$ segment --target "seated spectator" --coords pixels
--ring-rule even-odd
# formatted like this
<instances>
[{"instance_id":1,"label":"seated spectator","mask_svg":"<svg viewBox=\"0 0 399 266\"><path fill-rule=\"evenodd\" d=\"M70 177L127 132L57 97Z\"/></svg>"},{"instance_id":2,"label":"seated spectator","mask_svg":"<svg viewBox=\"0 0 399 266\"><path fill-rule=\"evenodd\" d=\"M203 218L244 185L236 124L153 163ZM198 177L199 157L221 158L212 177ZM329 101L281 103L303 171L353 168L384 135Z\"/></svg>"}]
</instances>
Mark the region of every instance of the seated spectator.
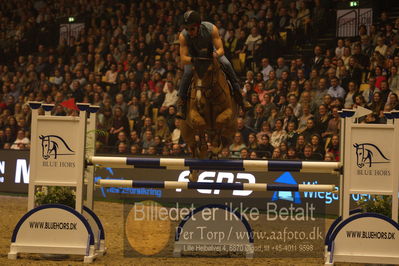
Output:
<instances>
[{"instance_id":1,"label":"seated spectator","mask_svg":"<svg viewBox=\"0 0 399 266\"><path fill-rule=\"evenodd\" d=\"M332 136L333 135L339 134L340 127L341 123L340 124L340 119L339 112L338 114L339 108L337 107L333 107L332 112L332 116L328 122L328 125L326 131L321 133L322 138L326 139L327 138Z\"/></svg>"},{"instance_id":2,"label":"seated spectator","mask_svg":"<svg viewBox=\"0 0 399 266\"><path fill-rule=\"evenodd\" d=\"M127 144L128 147L129 145L130 144L125 132L123 131L122 131L118 133L117 138L115 145L116 149L118 147L119 143L123 143Z\"/></svg>"},{"instance_id":3,"label":"seated spectator","mask_svg":"<svg viewBox=\"0 0 399 266\"><path fill-rule=\"evenodd\" d=\"M384 105L385 105L383 101L382 102L381 94L380 92L376 92L373 94L373 98L371 103L367 105L368 109L372 110L374 115L379 116L381 111L383 111Z\"/></svg>"},{"instance_id":4,"label":"seated spectator","mask_svg":"<svg viewBox=\"0 0 399 266\"><path fill-rule=\"evenodd\" d=\"M324 161L336 162L335 158L333 153L327 152L326 153L324 157Z\"/></svg>"},{"instance_id":5,"label":"seated spectator","mask_svg":"<svg viewBox=\"0 0 399 266\"><path fill-rule=\"evenodd\" d=\"M329 88L327 92L331 97L335 98L339 98L344 99L345 95L345 91L339 84L338 78L337 77L333 77L330 81L331 83L331 87Z\"/></svg>"},{"instance_id":6,"label":"seated spectator","mask_svg":"<svg viewBox=\"0 0 399 266\"><path fill-rule=\"evenodd\" d=\"M292 122L296 125L298 122L298 121L295 115L294 116L294 111L292 107L293 106L287 105L289 106L286 106L284 114L282 118L283 122L283 128L286 130L288 126L289 123Z\"/></svg>"},{"instance_id":7,"label":"seated spectator","mask_svg":"<svg viewBox=\"0 0 399 266\"><path fill-rule=\"evenodd\" d=\"M112 126L109 130L109 143L110 145L114 145L117 139L117 134L118 136L119 132L124 131L129 134L129 125L128 121L121 108L116 106L113 116L111 124Z\"/></svg>"},{"instance_id":8,"label":"seated spectator","mask_svg":"<svg viewBox=\"0 0 399 266\"><path fill-rule=\"evenodd\" d=\"M184 153L180 145L178 144L174 144L173 143L172 148L171 156L174 156L179 157L184 156Z\"/></svg>"},{"instance_id":9,"label":"seated spectator","mask_svg":"<svg viewBox=\"0 0 399 266\"><path fill-rule=\"evenodd\" d=\"M247 146L250 151L257 150L258 146L258 142L256 136L256 134L254 133L250 133L249 138L248 144Z\"/></svg>"},{"instance_id":10,"label":"seated spectator","mask_svg":"<svg viewBox=\"0 0 399 266\"><path fill-rule=\"evenodd\" d=\"M244 160L248 160L249 158L249 152L247 148L242 148L240 152L240 158Z\"/></svg>"},{"instance_id":11,"label":"seated spectator","mask_svg":"<svg viewBox=\"0 0 399 266\"><path fill-rule=\"evenodd\" d=\"M390 70L390 74L388 80L389 87L394 93L398 94L399 90L399 76L397 68L397 66L393 65L395 66L391 66Z\"/></svg>"},{"instance_id":12,"label":"seated spectator","mask_svg":"<svg viewBox=\"0 0 399 266\"><path fill-rule=\"evenodd\" d=\"M288 146L295 146L297 141L298 133L296 131L296 126L295 122L289 122L287 128L287 137L286 141Z\"/></svg>"},{"instance_id":13,"label":"seated spectator","mask_svg":"<svg viewBox=\"0 0 399 266\"><path fill-rule=\"evenodd\" d=\"M17 136L15 140L11 146L10 149L17 150L22 150L29 149L30 147L30 140L25 136L25 132L22 130L18 130Z\"/></svg>"},{"instance_id":14,"label":"seated spectator","mask_svg":"<svg viewBox=\"0 0 399 266\"><path fill-rule=\"evenodd\" d=\"M305 142L309 143L313 134L319 134L319 132L316 127L314 119L311 118L307 120L307 126L305 130L300 134L304 136ZM299 138L299 136L297 140L298 142Z\"/></svg>"},{"instance_id":15,"label":"seated spectator","mask_svg":"<svg viewBox=\"0 0 399 266\"><path fill-rule=\"evenodd\" d=\"M243 118L239 117L238 119L237 117L237 131L241 133L241 137L244 144L248 143L248 139L249 135L251 132L256 132L252 129L251 129L245 125Z\"/></svg>"},{"instance_id":16,"label":"seated spectator","mask_svg":"<svg viewBox=\"0 0 399 266\"><path fill-rule=\"evenodd\" d=\"M281 153L279 148L274 148L271 159L278 160L282 159Z\"/></svg>"},{"instance_id":17,"label":"seated spectator","mask_svg":"<svg viewBox=\"0 0 399 266\"><path fill-rule=\"evenodd\" d=\"M357 86L355 82L352 81L348 83L348 90L345 96L344 101L344 108L348 109L352 109L354 104L354 100L356 96L360 94L358 91L358 90Z\"/></svg>"},{"instance_id":18,"label":"seated spectator","mask_svg":"<svg viewBox=\"0 0 399 266\"><path fill-rule=\"evenodd\" d=\"M126 143L122 142L120 142L117 146L117 152L115 153L120 154L127 154L128 152L127 147L129 146Z\"/></svg>"},{"instance_id":19,"label":"seated spectator","mask_svg":"<svg viewBox=\"0 0 399 266\"><path fill-rule=\"evenodd\" d=\"M283 142L285 141L287 137L287 133L286 132L283 128L283 122L281 119L277 119L275 125L275 127L272 134L270 139L270 143L274 148L278 148L280 146L281 142Z\"/></svg>"},{"instance_id":20,"label":"seated spectator","mask_svg":"<svg viewBox=\"0 0 399 266\"><path fill-rule=\"evenodd\" d=\"M318 160L322 160L324 157L325 151L324 147L323 142L319 134L314 134L311 136L311 140L310 143L312 147L312 150L313 156L319 158Z\"/></svg>"},{"instance_id":21,"label":"seated spectator","mask_svg":"<svg viewBox=\"0 0 399 266\"><path fill-rule=\"evenodd\" d=\"M333 161L340 161L340 139L338 135L334 135L331 137L331 141L328 144L326 150L326 155L329 154L331 154L333 157Z\"/></svg>"},{"instance_id":22,"label":"seated spectator","mask_svg":"<svg viewBox=\"0 0 399 266\"><path fill-rule=\"evenodd\" d=\"M171 140L171 136L168 125L167 126L166 120L163 116L159 116L157 119L156 125L155 128L155 134L156 136L160 136L162 139L163 140L168 142Z\"/></svg>"},{"instance_id":23,"label":"seated spectator","mask_svg":"<svg viewBox=\"0 0 399 266\"><path fill-rule=\"evenodd\" d=\"M239 132L236 132L234 136L233 143L230 145L229 150L231 155L230 157L234 159L239 159L240 157L240 153L241 149L246 148L246 146L243 141L242 136L243 135Z\"/></svg>"},{"instance_id":24,"label":"seated spectator","mask_svg":"<svg viewBox=\"0 0 399 266\"><path fill-rule=\"evenodd\" d=\"M300 159L306 161L320 161L324 158L319 158L319 156L313 154L313 149L311 144L306 144L304 148L303 154L301 155Z\"/></svg>"},{"instance_id":25,"label":"seated spectator","mask_svg":"<svg viewBox=\"0 0 399 266\"><path fill-rule=\"evenodd\" d=\"M139 146L140 145L134 144L130 146L130 154L133 155L137 155L141 154L141 152Z\"/></svg>"},{"instance_id":26,"label":"seated spectator","mask_svg":"<svg viewBox=\"0 0 399 266\"><path fill-rule=\"evenodd\" d=\"M218 158L221 159L229 159L230 157L230 153L229 148L223 148L221 152L218 154Z\"/></svg>"},{"instance_id":27,"label":"seated spectator","mask_svg":"<svg viewBox=\"0 0 399 266\"><path fill-rule=\"evenodd\" d=\"M165 96L165 98L160 109L160 113L162 114L166 112L171 105L175 106L177 102L178 98L177 93L178 93L173 84L171 81L167 81L166 83L167 87L165 92L164 90Z\"/></svg>"},{"instance_id":28,"label":"seated spectator","mask_svg":"<svg viewBox=\"0 0 399 266\"><path fill-rule=\"evenodd\" d=\"M286 156L282 159L291 160L299 160L299 158L297 154L295 146L289 146L287 150Z\"/></svg>"},{"instance_id":29,"label":"seated spectator","mask_svg":"<svg viewBox=\"0 0 399 266\"><path fill-rule=\"evenodd\" d=\"M280 154L281 158L282 158L286 157L287 149L288 149L287 144L286 142L282 142L279 147L280 151Z\"/></svg>"},{"instance_id":30,"label":"seated spectator","mask_svg":"<svg viewBox=\"0 0 399 266\"><path fill-rule=\"evenodd\" d=\"M268 121L264 121L262 124L261 129L257 134L256 132L256 137L259 144L261 141L261 137L266 134L267 135L268 135L270 139L270 137L272 133L271 129L270 131L270 126Z\"/></svg>"},{"instance_id":31,"label":"seated spectator","mask_svg":"<svg viewBox=\"0 0 399 266\"><path fill-rule=\"evenodd\" d=\"M330 121L329 109L327 105L323 104L321 104L318 109L318 113L316 113L315 118L315 129L319 135L320 134L326 131L328 125L329 119Z\"/></svg>"},{"instance_id":32,"label":"seated spectator","mask_svg":"<svg viewBox=\"0 0 399 266\"><path fill-rule=\"evenodd\" d=\"M298 133L302 133L306 128L307 127L307 123L308 119L312 119L313 118L313 114L311 114L309 105L303 105L302 108L302 116L299 117L298 122L298 127L297 131Z\"/></svg>"},{"instance_id":33,"label":"seated spectator","mask_svg":"<svg viewBox=\"0 0 399 266\"><path fill-rule=\"evenodd\" d=\"M154 145L154 140L152 131L148 129L149 130L146 130L144 137L141 142L142 152L144 154L146 154L149 147L153 145Z\"/></svg>"},{"instance_id":34,"label":"seated spectator","mask_svg":"<svg viewBox=\"0 0 399 266\"><path fill-rule=\"evenodd\" d=\"M255 151L251 151L249 157L249 159L254 160L259 159L257 153Z\"/></svg>"},{"instance_id":35,"label":"seated spectator","mask_svg":"<svg viewBox=\"0 0 399 266\"><path fill-rule=\"evenodd\" d=\"M379 89L381 88L381 84L382 82L387 80L386 76L384 75L383 70L381 66L376 66L374 71L375 83L375 87Z\"/></svg>"}]
</instances>

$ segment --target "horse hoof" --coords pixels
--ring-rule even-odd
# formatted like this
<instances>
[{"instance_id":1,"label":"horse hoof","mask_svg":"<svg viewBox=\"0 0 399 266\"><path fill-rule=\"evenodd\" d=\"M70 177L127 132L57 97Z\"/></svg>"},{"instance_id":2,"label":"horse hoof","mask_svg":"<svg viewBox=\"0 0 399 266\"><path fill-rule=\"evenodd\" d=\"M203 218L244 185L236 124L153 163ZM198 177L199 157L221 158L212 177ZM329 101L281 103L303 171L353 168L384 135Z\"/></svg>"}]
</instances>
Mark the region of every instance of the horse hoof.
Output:
<instances>
[{"instance_id":1,"label":"horse hoof","mask_svg":"<svg viewBox=\"0 0 399 266\"><path fill-rule=\"evenodd\" d=\"M198 180L198 172L196 172L192 171L188 176L188 178L190 182L197 182Z\"/></svg>"}]
</instances>

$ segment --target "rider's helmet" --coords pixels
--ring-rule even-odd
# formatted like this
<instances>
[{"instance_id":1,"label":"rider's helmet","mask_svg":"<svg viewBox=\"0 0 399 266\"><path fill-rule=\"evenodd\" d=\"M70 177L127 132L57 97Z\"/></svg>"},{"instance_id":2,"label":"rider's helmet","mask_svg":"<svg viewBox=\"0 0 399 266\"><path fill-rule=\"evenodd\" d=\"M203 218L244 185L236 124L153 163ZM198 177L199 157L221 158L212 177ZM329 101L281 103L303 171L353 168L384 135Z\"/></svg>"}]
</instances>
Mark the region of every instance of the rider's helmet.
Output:
<instances>
[{"instance_id":1,"label":"rider's helmet","mask_svg":"<svg viewBox=\"0 0 399 266\"><path fill-rule=\"evenodd\" d=\"M191 10L184 13L184 25L186 26L193 25L197 25L201 24L201 18L199 13L195 11Z\"/></svg>"}]
</instances>

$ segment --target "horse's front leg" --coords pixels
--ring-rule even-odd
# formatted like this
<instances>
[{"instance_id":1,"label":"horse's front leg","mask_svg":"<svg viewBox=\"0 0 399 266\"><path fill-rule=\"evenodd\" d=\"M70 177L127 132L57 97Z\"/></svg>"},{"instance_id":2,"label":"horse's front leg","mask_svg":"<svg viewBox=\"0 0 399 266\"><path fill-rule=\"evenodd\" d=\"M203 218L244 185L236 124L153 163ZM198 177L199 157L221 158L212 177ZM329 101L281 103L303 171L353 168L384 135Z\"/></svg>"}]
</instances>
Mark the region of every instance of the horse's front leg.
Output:
<instances>
[{"instance_id":1,"label":"horse's front leg","mask_svg":"<svg viewBox=\"0 0 399 266\"><path fill-rule=\"evenodd\" d=\"M233 116L233 113L231 108L228 108L226 109L216 117L216 123L217 129L221 129L226 126L230 123Z\"/></svg>"}]
</instances>

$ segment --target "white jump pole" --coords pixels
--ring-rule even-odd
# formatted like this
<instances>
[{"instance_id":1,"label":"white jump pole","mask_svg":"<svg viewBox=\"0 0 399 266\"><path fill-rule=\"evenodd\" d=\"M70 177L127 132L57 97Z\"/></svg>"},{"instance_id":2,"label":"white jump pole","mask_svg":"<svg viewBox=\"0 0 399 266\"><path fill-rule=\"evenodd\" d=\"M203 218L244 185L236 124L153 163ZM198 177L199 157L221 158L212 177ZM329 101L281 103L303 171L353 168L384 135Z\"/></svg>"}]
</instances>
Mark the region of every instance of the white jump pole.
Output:
<instances>
[{"instance_id":1,"label":"white jump pole","mask_svg":"<svg viewBox=\"0 0 399 266\"><path fill-rule=\"evenodd\" d=\"M95 165L98 167L132 168L164 169L169 170L207 170L230 171L264 172L269 171L285 171L311 173L335 173L339 172L341 166L341 162L320 162L300 161L246 160L210 160L190 159L168 158L159 158L115 157L109 157L93 156L88 158L88 165Z\"/></svg>"}]
</instances>

